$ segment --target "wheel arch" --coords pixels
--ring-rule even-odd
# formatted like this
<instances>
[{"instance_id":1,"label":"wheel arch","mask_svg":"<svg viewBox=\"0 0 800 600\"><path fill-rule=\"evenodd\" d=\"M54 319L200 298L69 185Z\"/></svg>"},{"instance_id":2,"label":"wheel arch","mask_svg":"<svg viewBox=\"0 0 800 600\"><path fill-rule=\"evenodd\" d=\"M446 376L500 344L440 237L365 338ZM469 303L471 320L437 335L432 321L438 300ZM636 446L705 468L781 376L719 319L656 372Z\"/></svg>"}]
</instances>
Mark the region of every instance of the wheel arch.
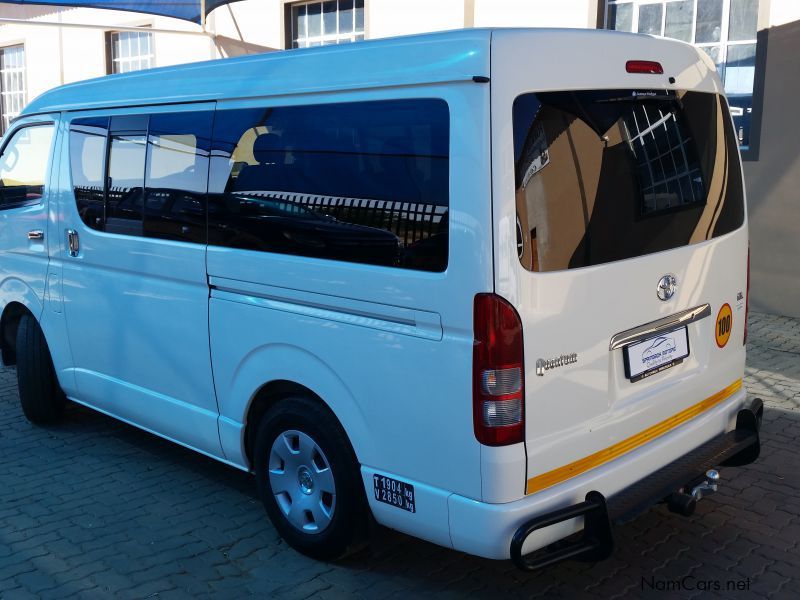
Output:
<instances>
[{"instance_id":1,"label":"wheel arch","mask_svg":"<svg viewBox=\"0 0 800 600\"><path fill-rule=\"evenodd\" d=\"M285 398L295 396L303 396L314 400L327 407L327 405L317 394L307 387L294 381L278 379L268 382L256 391L250 403L244 422L244 429L243 438L246 459L249 466L254 465L254 449L258 427L263 417L276 403ZM338 419L335 414L333 416Z\"/></svg>"},{"instance_id":2,"label":"wheel arch","mask_svg":"<svg viewBox=\"0 0 800 600\"><path fill-rule=\"evenodd\" d=\"M317 401L329 411L342 428L358 461L362 464L368 452L369 437L365 418L349 388L322 359L306 350L292 345L278 344L265 346L247 355L242 362L231 370L232 379L228 385L219 386L221 377L217 377L221 417L221 436L226 456L238 463L235 457L238 453L245 467L253 468L253 446L259 422L272 405L287 396L300 395ZM230 429L226 425L232 425L240 431L235 440L225 433ZM244 403L236 399L248 399Z\"/></svg>"},{"instance_id":3,"label":"wheel arch","mask_svg":"<svg viewBox=\"0 0 800 600\"><path fill-rule=\"evenodd\" d=\"M0 317L0 353L3 365L10 366L16 364L16 336L20 321L23 315L29 315L38 321L36 315L41 313L38 302L32 306L30 301L26 302L24 298L9 301L3 306L2 313Z\"/></svg>"}]
</instances>

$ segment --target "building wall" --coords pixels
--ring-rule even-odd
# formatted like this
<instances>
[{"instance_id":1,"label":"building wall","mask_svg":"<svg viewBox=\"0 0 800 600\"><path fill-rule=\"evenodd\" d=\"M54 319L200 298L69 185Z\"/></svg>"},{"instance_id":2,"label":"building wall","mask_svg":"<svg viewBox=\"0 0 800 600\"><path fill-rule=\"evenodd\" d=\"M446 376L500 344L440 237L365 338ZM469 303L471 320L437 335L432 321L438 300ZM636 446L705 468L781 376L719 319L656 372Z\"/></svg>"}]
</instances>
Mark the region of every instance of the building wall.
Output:
<instances>
[{"instance_id":1,"label":"building wall","mask_svg":"<svg viewBox=\"0 0 800 600\"><path fill-rule=\"evenodd\" d=\"M434 3L427 0L369 0L366 7L366 26L367 36L371 38L379 38L432 31L456 29L464 27L465 17L464 0L438 0Z\"/></svg>"},{"instance_id":2,"label":"building wall","mask_svg":"<svg viewBox=\"0 0 800 600\"><path fill-rule=\"evenodd\" d=\"M598 0L474 0L475 10L475 26L482 27L549 27L592 28L596 27Z\"/></svg>"},{"instance_id":3,"label":"building wall","mask_svg":"<svg viewBox=\"0 0 800 600\"><path fill-rule=\"evenodd\" d=\"M767 2L769 6L769 24L774 27L792 22L800 19L800 2L797 0L762 0L762 2Z\"/></svg>"},{"instance_id":4,"label":"building wall","mask_svg":"<svg viewBox=\"0 0 800 600\"><path fill-rule=\"evenodd\" d=\"M217 50L220 57L232 56L273 49L284 48L284 33L283 6L287 3L283 0L244 0L221 7L211 13L208 20L208 29L218 37Z\"/></svg>"},{"instance_id":5,"label":"building wall","mask_svg":"<svg viewBox=\"0 0 800 600\"><path fill-rule=\"evenodd\" d=\"M23 43L25 48L27 97L29 101L48 89L63 84L107 74L105 43L105 31L96 29L7 24L0 26L0 48ZM34 23L38 21L87 24L106 26L109 32L120 26L147 26L157 29L200 31L196 25L179 20L127 12L76 8L62 8L9 5L3 4L0 13L3 18L24 19ZM219 57L210 35L188 35L154 32L155 66L164 66Z\"/></svg>"},{"instance_id":6,"label":"building wall","mask_svg":"<svg viewBox=\"0 0 800 600\"><path fill-rule=\"evenodd\" d=\"M154 29L155 66L163 66L285 48L285 10L288 0L244 0L217 9L209 16L206 35L200 34L199 26L180 20L120 11L0 4L0 17L25 20L99 25L110 31L122 26L147 26ZM406 0L366 0L366 38L378 38L475 26L594 27L598 0ZM59 28L30 25L0 25L0 47L23 43L25 47L28 102L51 87L107 74L104 30L93 29ZM163 33L160 29L179 30L199 33L195 36Z\"/></svg>"},{"instance_id":7,"label":"building wall","mask_svg":"<svg viewBox=\"0 0 800 600\"><path fill-rule=\"evenodd\" d=\"M778 4L781 25L759 32L759 50L766 53L758 160L743 162L748 196L751 248L751 305L755 310L800 317L800 111L796 108L800 94L800 19L800 1L795 6L795 15Z\"/></svg>"}]
</instances>

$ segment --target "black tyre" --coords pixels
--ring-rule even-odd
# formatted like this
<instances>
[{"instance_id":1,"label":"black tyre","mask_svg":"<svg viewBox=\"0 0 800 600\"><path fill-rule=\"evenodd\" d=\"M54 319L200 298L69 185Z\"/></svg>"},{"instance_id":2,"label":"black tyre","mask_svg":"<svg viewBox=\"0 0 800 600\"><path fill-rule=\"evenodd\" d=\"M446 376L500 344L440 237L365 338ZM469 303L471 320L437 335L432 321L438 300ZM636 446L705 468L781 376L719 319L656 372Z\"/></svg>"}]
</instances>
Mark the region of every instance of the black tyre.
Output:
<instances>
[{"instance_id":1,"label":"black tyre","mask_svg":"<svg viewBox=\"0 0 800 600\"><path fill-rule=\"evenodd\" d=\"M18 391L23 412L29 421L40 424L57 421L62 415L65 404L65 397L57 381L50 353L42 331L36 320L29 314L21 316L16 339L16 352Z\"/></svg>"},{"instance_id":2,"label":"black tyre","mask_svg":"<svg viewBox=\"0 0 800 600\"><path fill-rule=\"evenodd\" d=\"M315 559L334 560L359 548L366 536L367 510L359 466L347 436L332 413L318 401L302 397L290 397L278 401L263 417L256 437L254 462L259 493L269 517L280 534L294 549Z\"/></svg>"}]
</instances>

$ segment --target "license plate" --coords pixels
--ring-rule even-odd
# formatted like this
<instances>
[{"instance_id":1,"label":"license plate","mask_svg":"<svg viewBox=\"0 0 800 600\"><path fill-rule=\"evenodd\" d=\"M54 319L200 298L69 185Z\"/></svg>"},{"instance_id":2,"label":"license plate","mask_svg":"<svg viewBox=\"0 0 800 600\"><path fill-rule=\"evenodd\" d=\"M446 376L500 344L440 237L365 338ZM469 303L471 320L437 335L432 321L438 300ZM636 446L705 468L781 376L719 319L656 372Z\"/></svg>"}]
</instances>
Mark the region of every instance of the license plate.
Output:
<instances>
[{"instance_id":1,"label":"license plate","mask_svg":"<svg viewBox=\"0 0 800 600\"><path fill-rule=\"evenodd\" d=\"M414 488L411 484L384 476L375 474L373 477L375 500L382 502L410 512L415 513L415 503Z\"/></svg>"},{"instance_id":2,"label":"license plate","mask_svg":"<svg viewBox=\"0 0 800 600\"><path fill-rule=\"evenodd\" d=\"M635 382L660 372L681 363L690 354L687 328L685 326L678 329L658 335L640 342L624 347L625 371L626 377Z\"/></svg>"}]
</instances>

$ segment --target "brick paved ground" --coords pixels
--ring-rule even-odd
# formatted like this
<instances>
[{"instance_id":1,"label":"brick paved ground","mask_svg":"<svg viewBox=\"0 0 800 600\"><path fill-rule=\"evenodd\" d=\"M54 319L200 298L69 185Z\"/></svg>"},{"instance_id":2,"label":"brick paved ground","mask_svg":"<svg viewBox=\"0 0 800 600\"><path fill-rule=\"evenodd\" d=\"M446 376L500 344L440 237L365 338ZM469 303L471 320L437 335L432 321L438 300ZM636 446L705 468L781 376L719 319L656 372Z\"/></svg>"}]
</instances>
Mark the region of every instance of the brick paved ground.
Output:
<instances>
[{"instance_id":1,"label":"brick paved ground","mask_svg":"<svg viewBox=\"0 0 800 600\"><path fill-rule=\"evenodd\" d=\"M709 597L800 597L800 447L800 321L765 315L753 315L746 384L767 403L761 460L724 482L720 492L699 504L697 515L685 520L659 507L616 532L619 547L612 558L597 565L570 563L533 575L518 572L509 563L476 559L382 529L371 549L336 565L309 561L282 543L262 512L250 477L86 409L71 406L63 424L50 428L34 428L24 420L19 409L13 369L0 370L0 599L64 597L176 598L213 596L233 599L250 595L304 598L415 596L430 593L454 597L542 597L575 596L613 598L644 595L671 596L649 590L641 579L652 577L660 587L689 575L697 588L702 580L749 583L749 591L709 593ZM685 597L700 596L700 589L679 594Z\"/></svg>"}]
</instances>

